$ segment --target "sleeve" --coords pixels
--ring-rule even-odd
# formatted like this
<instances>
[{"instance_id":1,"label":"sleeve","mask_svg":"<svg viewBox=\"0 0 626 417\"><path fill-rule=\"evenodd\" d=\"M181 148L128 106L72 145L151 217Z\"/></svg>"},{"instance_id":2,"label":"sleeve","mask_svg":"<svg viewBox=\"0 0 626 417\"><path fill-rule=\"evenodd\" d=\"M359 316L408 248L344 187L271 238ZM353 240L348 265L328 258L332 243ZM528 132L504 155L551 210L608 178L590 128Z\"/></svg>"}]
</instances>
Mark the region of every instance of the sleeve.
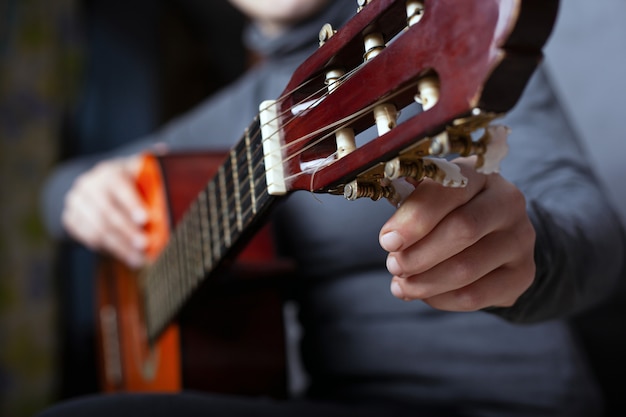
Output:
<instances>
[{"instance_id":1,"label":"sleeve","mask_svg":"<svg viewBox=\"0 0 626 417\"><path fill-rule=\"evenodd\" d=\"M105 153L73 159L59 164L50 175L44 185L41 194L41 210L45 227L51 236L58 239L67 238L60 220L65 196L70 189L75 179L99 162L106 159L148 151L156 146L173 151L187 151L211 149L228 150L241 135L258 111L258 104L262 99L274 97L280 92L292 68L288 66L280 66L270 67L266 65L249 72L235 82L210 97L193 109L168 123L153 134L143 138L139 138L129 144Z\"/></svg>"},{"instance_id":2,"label":"sleeve","mask_svg":"<svg viewBox=\"0 0 626 417\"><path fill-rule=\"evenodd\" d=\"M58 165L47 178L42 188L40 198L40 209L45 228L52 237L58 239L66 239L67 235L62 225L61 218L64 204L65 196L72 186L77 177L90 169L100 161L110 158L127 155L131 155L149 149L154 140L150 138L146 138L132 143L128 145L107 153L85 156L66 161Z\"/></svg>"},{"instance_id":3,"label":"sleeve","mask_svg":"<svg viewBox=\"0 0 626 417\"><path fill-rule=\"evenodd\" d=\"M528 323L570 316L593 306L609 296L624 269L625 235L618 217L608 201L606 194L587 162L584 151L560 107L542 68L532 77L519 103L503 120L511 128L509 157L503 163L502 174L519 187L526 197L528 213L536 231L535 258L537 270L533 285L509 308L493 308L487 310L513 322Z\"/></svg>"}]
</instances>

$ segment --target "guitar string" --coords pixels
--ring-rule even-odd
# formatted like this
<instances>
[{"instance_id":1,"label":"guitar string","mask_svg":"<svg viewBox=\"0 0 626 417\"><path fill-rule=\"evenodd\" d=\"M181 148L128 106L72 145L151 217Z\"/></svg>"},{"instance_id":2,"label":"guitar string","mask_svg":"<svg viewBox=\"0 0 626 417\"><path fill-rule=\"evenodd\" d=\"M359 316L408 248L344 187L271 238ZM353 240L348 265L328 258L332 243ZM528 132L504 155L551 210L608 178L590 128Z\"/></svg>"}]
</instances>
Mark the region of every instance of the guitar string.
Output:
<instances>
[{"instance_id":1,"label":"guitar string","mask_svg":"<svg viewBox=\"0 0 626 417\"><path fill-rule=\"evenodd\" d=\"M310 133L289 143L281 145L280 151L285 151L291 146L295 146L329 129L337 128L323 135L315 141L305 146L297 152L286 159L279 162L279 164L283 164L295 158L326 140L336 133L339 130L349 125L351 121L356 120L372 110L378 104L383 101L381 100L368 108L363 109L355 115L349 116L315 132ZM264 174L258 177L255 175L265 162L263 158L256 165L252 166L252 172L248 173L253 176L253 183L255 191L260 181L266 180ZM308 110L317 105L327 97L330 92L326 91L320 97L311 101L303 111ZM314 80L309 80L304 85L296 87L293 91L286 94L277 100L277 102L282 102L296 91L304 87L308 83ZM179 235L188 233L187 229L175 227L173 231L174 238ZM234 179L232 172L227 177L228 183L224 186L228 189L234 186ZM285 181L292 180L301 175L307 174L307 171L301 171L285 178ZM332 163L335 160L336 152L335 151L322 160ZM339 79L343 81L363 65L363 63L352 71L344 76ZM243 196L239 196L240 199L248 199L253 190L251 186L249 191ZM323 165L318 165L313 171L311 179L311 184L313 184L313 177ZM231 193L227 198L227 205L232 207L232 198L236 198ZM261 196L267 196L269 191L267 187L262 187L261 192ZM287 130L295 117L289 120L281 129ZM248 206L242 215L249 216L252 207ZM276 118L281 118L288 112L294 108L286 110L281 114L276 116ZM240 166L233 167L231 159L229 166L231 171L235 169L239 170ZM313 93L308 98L313 98L323 90L321 89ZM257 153L261 147L257 146L257 149L253 149L254 156L258 157ZM238 160L238 147L236 146L232 149L235 150L236 160ZM271 133L270 138L263 138L261 142L269 139L280 131ZM263 174L274 167L265 167ZM260 135L260 129L256 129L255 135ZM228 221L231 225L233 220L229 217ZM306 100L302 100L299 104L306 103ZM187 213L185 213L182 220L187 217ZM166 251L168 246L178 246L176 245L166 245ZM157 261L163 257L158 256ZM255 142L259 139L255 137ZM211 181L215 181L214 177ZM389 101L389 98L384 99ZM189 214L194 216L194 213Z\"/></svg>"},{"instance_id":2,"label":"guitar string","mask_svg":"<svg viewBox=\"0 0 626 417\"><path fill-rule=\"evenodd\" d=\"M310 103L303 111L310 109L321 102L328 94L327 88L322 87L299 101L294 107L300 106L304 103ZM291 91L281 96L276 102L282 102L291 96L298 90L303 88L308 83L313 81L311 79L304 84L295 88ZM259 162L252 166L252 174L257 173L258 169L263 167L265 161L262 157ZM252 160L256 159L262 151L262 146L256 146L252 151ZM261 125L255 130L254 134L250 139L255 142L258 141ZM283 112L272 119L274 121L291 112L293 107L283 111ZM266 179L253 174L254 185L258 186L260 181L264 181ZM331 132L309 146L313 146L331 136L334 132ZM228 181L227 186L234 188L234 184L232 175L227 175ZM282 128L288 130L289 124L296 118L290 118ZM243 199L248 199L251 190L246 193L239 196ZM228 203L232 206L232 198L236 198L232 193L229 197ZM293 143L282 146L281 150L285 149ZM293 157L297 156L309 148L305 148ZM356 69L345 75L344 79L356 70ZM315 96L320 96L316 101L312 100ZM237 146L232 149L238 152L239 150ZM298 141L306 140L309 137L296 140ZM278 130L270 135L273 136L279 132ZM243 149L244 152L248 150L247 147ZM236 154L237 158L242 155ZM237 169L243 168L238 165ZM260 117L257 115L256 120ZM233 167L229 166L232 171ZM264 171L267 171L267 166ZM248 214L246 211L244 214Z\"/></svg>"},{"instance_id":3,"label":"guitar string","mask_svg":"<svg viewBox=\"0 0 626 417\"><path fill-rule=\"evenodd\" d=\"M170 274L170 266L171 253L176 250L181 239L184 240L185 228L194 215L199 215L190 209L183 216L179 224L173 229L168 243L152 265L144 270L144 292L147 323L150 333L155 333L161 329L182 303L185 295L179 296L180 282L175 279L159 279L159 277L167 278ZM178 270L184 262L174 255L174 259L178 265L173 269ZM252 167L253 178L260 164ZM249 205L243 215L248 217ZM193 276L194 282L202 277ZM227 188L233 184L229 181ZM234 148L238 153L238 145ZM267 192L264 187L262 193ZM181 276L188 276L188 274L181 274ZM178 296L172 297L175 292ZM253 185L258 185L255 180ZM259 138L254 137L255 142ZM208 256L213 257L212 252ZM255 148L254 153L259 151ZM255 135L259 134L257 129ZM219 219L216 224L220 224ZM204 271L204 264L202 270Z\"/></svg>"},{"instance_id":4,"label":"guitar string","mask_svg":"<svg viewBox=\"0 0 626 417\"><path fill-rule=\"evenodd\" d=\"M340 130L349 126L354 121L372 112L373 108L382 103L388 101L398 95L405 93L409 89L414 87L408 86L391 95L383 98L354 114L346 117L337 121L332 124L294 140L291 142L282 146L281 151L290 146L307 140L329 129L333 129L301 149L297 152L281 160L277 165L285 163L301 155L308 150L314 147L333 136ZM299 172L285 178L286 181L292 180L303 175L318 171L324 165L319 165L307 170ZM323 158L319 159L332 163L337 153L336 151ZM295 119L291 119L281 128L284 132L289 130L289 123ZM266 180L264 178L255 177L255 186L260 181ZM254 166L254 170L260 167L265 161L263 160ZM259 130L257 130L254 138L258 139ZM265 171L275 167L265 167ZM261 152L258 146L255 152ZM245 194L240 196L246 198L249 196ZM278 134L279 130L271 134L273 135ZM233 186L232 180L228 185ZM229 174L229 181L233 179Z\"/></svg>"},{"instance_id":5,"label":"guitar string","mask_svg":"<svg viewBox=\"0 0 626 417\"><path fill-rule=\"evenodd\" d=\"M299 155L306 150L333 135L336 131L349 125L350 121L362 116L364 114L370 112L373 107L379 103L375 103L369 107L364 109L356 115L350 116L333 124L329 127L339 126L339 127L323 136L315 142L304 148L298 153L294 154L294 157ZM263 167L264 160L252 167L252 177L255 191L260 184L260 182L266 180L263 176L259 174L258 170ZM250 199L250 195L253 190L251 186L244 194L240 194L238 197L231 193L227 194L227 206L233 207L233 199L238 198L244 201ZM227 180L225 184L226 189L221 192L235 188L233 174L233 168L232 164L225 164L231 172L224 173ZM247 205L242 212L239 213L241 217L248 217L253 207ZM228 224L234 224L233 217L237 217L237 213L231 211L230 216L228 219ZM300 172L286 178L288 180L295 178L300 175L303 175L309 172ZM334 160L335 152L326 157L326 160L330 161ZM262 195L256 198L262 197L268 191L266 187L262 187ZM313 168L313 175L317 171L320 167ZM255 139L258 139L258 128L255 133ZM238 174L240 174L239 170L242 166L237 166ZM233 148L238 153L237 146ZM304 137L306 138L298 140L306 140L309 136ZM381 101L389 100L388 97ZM264 171L260 173L263 174L267 169L266 167ZM241 156L239 153L235 155ZM326 128L321 131L329 129Z\"/></svg>"},{"instance_id":6,"label":"guitar string","mask_svg":"<svg viewBox=\"0 0 626 417\"><path fill-rule=\"evenodd\" d=\"M280 162L283 163L300 155L307 150L310 149L333 135L339 130L345 127L349 126L350 122L357 119L370 112L374 107L382 102L390 100L394 95L387 97L363 109L355 115L351 115L315 132L293 141L288 144L282 146L281 150L306 140L322 132L336 127L336 129L329 132L291 156L285 160ZM169 320L168 316L171 317L183 303L185 298L192 292L188 290L196 286L202 278L205 272L203 267L203 274L195 274L196 276L191 276L190 278L186 278L184 283L178 282L174 283L176 287L176 292L183 297L179 296L177 301L167 303L169 307L166 315L164 310L160 311L157 329ZM311 94L297 104L308 103L308 107L301 111L305 111L317 105L327 97L330 94L325 87ZM256 191L256 186L258 186L260 181L264 181L265 179L263 175L257 176L259 168L263 168L263 160L252 167L253 181ZM173 249L178 249L179 242L181 233L187 233L185 227L173 229L173 235L174 241L172 245L166 245L172 247L177 246ZM227 189L234 186L234 179L231 171L231 175L226 175L228 182L225 184ZM240 215L247 218L250 216L250 212L253 208L248 205ZM267 187L262 187L260 196L257 196L257 198L265 197L269 196ZM233 198L236 198L232 193L227 196L227 205L232 208ZM296 178L297 176L307 174L308 172L302 171L286 178L288 180ZM239 197L239 198L243 200L250 198L251 189ZM170 284L163 295L167 297L171 295L172 286ZM281 102L294 93L292 92L284 95L276 101ZM325 160L332 162L336 154L336 152L326 157ZM296 118L292 118L283 126L280 127L283 129L289 129L289 123ZM253 139L258 140L258 136L260 133L260 127L255 131ZM229 212L228 224L233 224L232 214L232 209ZM309 100L313 97L319 95L321 91L325 92L316 100ZM342 77L342 81L355 71L359 68L357 68L349 73ZM237 153L239 150L237 146L232 149L236 151L236 156L242 156ZM255 154L260 152L258 145L253 151ZM321 166L319 166L314 169L313 175L314 175ZM282 113L283 115L293 110L289 109ZM187 287L181 291L181 285L186 285ZM232 172L233 168L232 163L228 165ZM402 90L394 94L399 94L407 90ZM177 274L180 276L187 276L190 274ZM176 281L182 281L184 280L171 280L170 278L169 282ZM279 132L277 131L271 134L271 137ZM261 174L265 173L267 170L267 166L265 169ZM184 269L188 267L188 265L184 265ZM158 258L163 262L162 257ZM149 305L154 305L151 301ZM239 170L240 166L235 167ZM266 138L261 140L267 140ZM183 217L187 217L185 214ZM226 232L226 230L221 231Z\"/></svg>"},{"instance_id":7,"label":"guitar string","mask_svg":"<svg viewBox=\"0 0 626 417\"><path fill-rule=\"evenodd\" d=\"M184 236L189 219L198 214L189 209L183 216L180 221L181 227L175 227L172 231L172 235L170 240L171 244L167 244L162 254L158 256L154 263L146 268L143 275L144 289L145 298L146 316L151 318L148 324L151 333L159 330L168 319L181 305L185 294L177 300L172 300L171 296L175 286L177 287L176 292L180 289L180 282L174 282L180 280L164 279L159 279L159 276L170 275L163 273L164 269L170 270L168 257L172 251L177 249L181 236L184 241ZM253 175L253 183L255 191L259 184L259 180L263 180L257 176L259 168L262 167L263 161L252 166L249 175ZM303 88L309 83L313 82L313 78L276 100L278 103L282 102L292 95L298 90ZM299 104L310 101L314 97L320 95L321 89L312 93L303 99ZM252 209L251 205L247 205L241 217L249 218ZM260 126L256 130L252 139L255 144L258 140ZM267 187L262 187L261 195L256 198L262 198L267 196ZM253 151L253 161L257 157L261 147L257 146ZM230 180L226 186L227 189L234 185L231 174L226 176ZM240 196L241 199L245 200L249 199L252 191L252 186L245 196ZM166 308L158 308L156 317L153 310L157 305L161 306L164 304ZM194 276L190 278L196 283L203 277L198 276ZM232 148L239 153L239 145ZM322 100L326 95L324 93L317 101ZM229 198L228 204L232 207L232 199ZM232 218L228 218L228 222L232 225ZM315 101L309 104L309 107L316 102ZM179 267L174 269L179 269L181 263L179 259ZM248 150L246 144L244 151ZM231 170L235 167L230 166ZM214 177L211 181L215 181Z\"/></svg>"}]
</instances>

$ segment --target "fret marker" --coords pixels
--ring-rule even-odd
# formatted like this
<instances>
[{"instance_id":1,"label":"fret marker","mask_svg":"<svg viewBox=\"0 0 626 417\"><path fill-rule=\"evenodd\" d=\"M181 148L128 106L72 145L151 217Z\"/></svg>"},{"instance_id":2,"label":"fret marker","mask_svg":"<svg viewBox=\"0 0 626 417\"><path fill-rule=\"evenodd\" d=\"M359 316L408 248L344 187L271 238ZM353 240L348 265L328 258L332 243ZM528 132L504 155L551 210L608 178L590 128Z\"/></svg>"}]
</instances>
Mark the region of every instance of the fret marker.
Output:
<instances>
[{"instance_id":1,"label":"fret marker","mask_svg":"<svg viewBox=\"0 0 626 417\"><path fill-rule=\"evenodd\" d=\"M268 100L261 103L259 117L261 125L261 132L263 140L263 145L264 159L266 171L266 179L268 187L268 194L273 195L282 195L286 194L286 188L281 147L281 140L278 111L278 106L276 101Z\"/></svg>"}]
</instances>

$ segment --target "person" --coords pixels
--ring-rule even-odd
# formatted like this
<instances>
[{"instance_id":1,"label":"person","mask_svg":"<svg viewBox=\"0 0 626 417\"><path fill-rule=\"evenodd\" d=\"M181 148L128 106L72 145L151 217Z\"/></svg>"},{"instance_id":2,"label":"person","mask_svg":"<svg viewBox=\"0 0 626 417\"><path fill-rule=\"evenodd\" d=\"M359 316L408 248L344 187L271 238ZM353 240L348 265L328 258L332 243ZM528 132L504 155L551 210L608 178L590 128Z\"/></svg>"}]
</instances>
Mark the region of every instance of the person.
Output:
<instances>
[{"instance_id":1,"label":"person","mask_svg":"<svg viewBox=\"0 0 626 417\"><path fill-rule=\"evenodd\" d=\"M83 72L79 78L76 99L68 115L59 145L60 160L64 160L108 151L155 130L166 121L188 109L222 85L231 81L244 70L247 57L239 39L245 17L228 2L209 2L193 0L138 0L131 2L103 0L75 1L84 30L83 57ZM98 391L97 371L92 366L97 344L94 321L94 281L84 278L92 275L100 257L74 241L64 240L55 247L55 277L58 283L57 340L62 348L58 350L58 397L65 398Z\"/></svg>"},{"instance_id":2,"label":"person","mask_svg":"<svg viewBox=\"0 0 626 417\"><path fill-rule=\"evenodd\" d=\"M585 155L596 172L609 197L622 221L626 225L626 190L617 179L623 176L623 165L620 156L624 147L622 137L623 113L620 101L626 94L626 84L622 75L626 70L626 54L615 53L626 37L626 27L617 23L618 17L626 12L626 3L619 1L610 1L600 7L595 7L582 0L571 0L562 2L554 32L545 48L545 66L552 85L569 118L575 125L580 135ZM572 323L581 339L602 388L606 401L607 417L624 415L626 410L626 382L620 377L626 373L626 357L622 354L626 349L626 334L623 330L623 324L626 319L626 275L623 274L619 284L610 297L599 305L574 317Z\"/></svg>"},{"instance_id":3,"label":"person","mask_svg":"<svg viewBox=\"0 0 626 417\"><path fill-rule=\"evenodd\" d=\"M301 357L309 382L303 393L290 401L275 402L257 398L238 398L200 393L158 394L125 394L79 399L54 406L42 415L133 415L141 412L153 415L299 415L548 416L601 416L600 395L576 338L565 319L596 304L611 292L622 266L625 241L619 222L581 153L576 137L559 107L542 68L537 69L518 105L503 119L512 129L509 154L499 174L476 174L469 159L455 160L468 180L467 188L444 188L428 180L421 182L397 210L387 204L365 200L350 201L334 196L293 193L275 209L272 219L280 252L296 260L298 276L291 291L302 330ZM59 167L44 190L46 223L53 235L77 239L94 250L109 252L135 267L143 265L146 240L142 227L148 218L132 184L138 170L138 152L148 149L181 149L226 148L242 133L262 100L279 95L296 66L318 46L311 43L324 22L338 27L355 13L353 1L231 0L254 19L246 32L247 44L266 59L240 79L157 133L107 155L80 159Z\"/></svg>"}]
</instances>

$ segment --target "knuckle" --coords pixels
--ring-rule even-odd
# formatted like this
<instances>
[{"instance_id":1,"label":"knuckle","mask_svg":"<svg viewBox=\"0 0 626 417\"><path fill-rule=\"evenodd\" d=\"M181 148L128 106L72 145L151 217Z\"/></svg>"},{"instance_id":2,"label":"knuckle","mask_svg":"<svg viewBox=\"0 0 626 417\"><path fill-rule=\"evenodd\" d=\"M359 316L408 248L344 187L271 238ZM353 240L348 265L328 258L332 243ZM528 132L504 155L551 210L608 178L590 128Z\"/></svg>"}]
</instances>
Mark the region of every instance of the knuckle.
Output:
<instances>
[{"instance_id":1,"label":"knuckle","mask_svg":"<svg viewBox=\"0 0 626 417\"><path fill-rule=\"evenodd\" d=\"M404 288L405 292L410 298L424 300L435 295L432 290L429 286L425 285L415 278L406 278Z\"/></svg>"},{"instance_id":2,"label":"knuckle","mask_svg":"<svg viewBox=\"0 0 626 417\"><path fill-rule=\"evenodd\" d=\"M478 310L483 307L483 298L479 292L475 289L470 286L464 287L454 291L453 293L455 306L460 311L474 311Z\"/></svg>"},{"instance_id":3,"label":"knuckle","mask_svg":"<svg viewBox=\"0 0 626 417\"><path fill-rule=\"evenodd\" d=\"M457 257L449 262L453 262L452 267L452 272L456 281L461 284L465 284L469 282L473 281L475 273L476 264L471 258L467 257Z\"/></svg>"},{"instance_id":4,"label":"knuckle","mask_svg":"<svg viewBox=\"0 0 626 417\"><path fill-rule=\"evenodd\" d=\"M451 221L452 228L455 232L455 237L458 241L463 242L471 242L475 241L478 234L480 230L479 222L477 218L471 215L461 215L457 214L452 216Z\"/></svg>"},{"instance_id":5,"label":"knuckle","mask_svg":"<svg viewBox=\"0 0 626 417\"><path fill-rule=\"evenodd\" d=\"M525 213L526 203L526 199L523 193L517 188L513 186L510 186L505 194L505 198L512 203L516 207L520 207Z\"/></svg>"},{"instance_id":6,"label":"knuckle","mask_svg":"<svg viewBox=\"0 0 626 417\"><path fill-rule=\"evenodd\" d=\"M524 241L528 242L529 247L533 247L536 239L536 231L534 227L531 222L528 220L523 222L522 226L520 227L519 238Z\"/></svg>"}]
</instances>

